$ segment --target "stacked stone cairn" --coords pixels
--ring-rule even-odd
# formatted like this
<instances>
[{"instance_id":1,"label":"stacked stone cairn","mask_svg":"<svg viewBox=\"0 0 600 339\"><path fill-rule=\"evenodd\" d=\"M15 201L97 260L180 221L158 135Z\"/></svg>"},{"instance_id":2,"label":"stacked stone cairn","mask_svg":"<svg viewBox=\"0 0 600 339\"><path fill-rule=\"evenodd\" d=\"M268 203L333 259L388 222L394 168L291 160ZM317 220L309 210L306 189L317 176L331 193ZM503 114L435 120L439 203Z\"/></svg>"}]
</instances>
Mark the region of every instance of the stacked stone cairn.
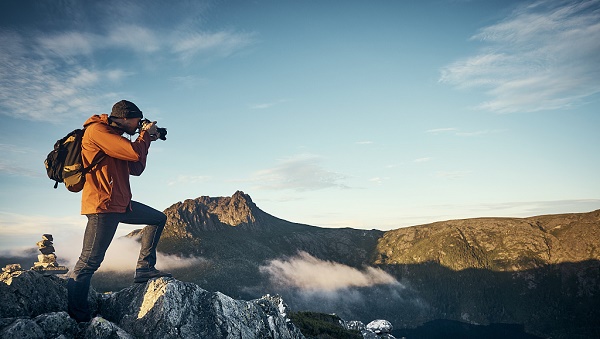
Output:
<instances>
[{"instance_id":1,"label":"stacked stone cairn","mask_svg":"<svg viewBox=\"0 0 600 339\"><path fill-rule=\"evenodd\" d=\"M38 261L34 263L34 265L31 269L39 272L45 275L58 274L64 274L68 272L68 268L64 266L60 266L56 260L55 249L53 245L53 236L50 234L42 234L42 240L36 243L41 253L38 257Z\"/></svg>"}]
</instances>

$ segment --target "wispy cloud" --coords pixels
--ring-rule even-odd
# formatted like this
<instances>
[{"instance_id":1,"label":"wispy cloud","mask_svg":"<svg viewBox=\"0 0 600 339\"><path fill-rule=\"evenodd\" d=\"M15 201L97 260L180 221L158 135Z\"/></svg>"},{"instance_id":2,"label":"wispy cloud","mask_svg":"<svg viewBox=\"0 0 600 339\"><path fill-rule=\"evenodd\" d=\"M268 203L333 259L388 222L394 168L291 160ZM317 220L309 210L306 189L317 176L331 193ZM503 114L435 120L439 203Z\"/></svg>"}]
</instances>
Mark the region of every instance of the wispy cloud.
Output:
<instances>
[{"instance_id":1,"label":"wispy cloud","mask_svg":"<svg viewBox=\"0 0 600 339\"><path fill-rule=\"evenodd\" d=\"M179 26L177 21L149 28L138 15L140 9L133 3L123 3L131 9L119 13L117 17L109 15L94 17L94 24L87 24L86 19L91 13L82 13L91 9L111 11L97 4L82 6L56 5L53 11L57 13L69 13L69 17L56 17L51 23L58 28L42 32L34 28L16 28L4 27L0 32L0 114L22 119L57 122L74 116L83 117L106 111L106 105L119 98L114 88L123 78L142 72L140 65L154 65L169 60L182 66L198 60L204 61L227 57L256 43L256 34L251 32L237 32L233 30L206 32L193 25ZM155 3L150 7L155 11L165 10Z\"/></svg>"},{"instance_id":2,"label":"wispy cloud","mask_svg":"<svg viewBox=\"0 0 600 339\"><path fill-rule=\"evenodd\" d=\"M415 163L422 163L431 161L433 159L430 157L421 157L423 158L418 158L412 161Z\"/></svg>"},{"instance_id":3,"label":"wispy cloud","mask_svg":"<svg viewBox=\"0 0 600 339\"><path fill-rule=\"evenodd\" d=\"M15 163L11 161L0 160L0 174L5 174L18 176L33 177L42 177L42 172L32 170L31 168L21 165Z\"/></svg>"},{"instance_id":4,"label":"wispy cloud","mask_svg":"<svg viewBox=\"0 0 600 339\"><path fill-rule=\"evenodd\" d=\"M462 131L457 128L439 128L437 129L431 129L426 131L426 133L437 135L444 134L449 134L457 136L466 137L472 137L485 135L495 133L499 133L504 131L502 130L487 130L489 129L484 130L466 131Z\"/></svg>"},{"instance_id":5,"label":"wispy cloud","mask_svg":"<svg viewBox=\"0 0 600 339\"><path fill-rule=\"evenodd\" d=\"M381 185L386 181L390 179L389 177L374 177L372 178L367 181L374 183L378 185Z\"/></svg>"},{"instance_id":6,"label":"wispy cloud","mask_svg":"<svg viewBox=\"0 0 600 339\"><path fill-rule=\"evenodd\" d=\"M450 132L454 132L458 130L455 128L435 128L437 129L432 129L425 131L428 133L436 134Z\"/></svg>"},{"instance_id":7,"label":"wispy cloud","mask_svg":"<svg viewBox=\"0 0 600 339\"><path fill-rule=\"evenodd\" d=\"M286 102L287 101L283 99L275 101L263 103L253 104L252 104L248 106L252 109L267 109L282 103Z\"/></svg>"},{"instance_id":8,"label":"wispy cloud","mask_svg":"<svg viewBox=\"0 0 600 339\"><path fill-rule=\"evenodd\" d=\"M199 54L204 54L213 57L226 57L254 43L256 34L254 33L239 33L226 31L220 32L198 32L187 35L180 36L172 46L174 52L179 55L182 59L187 60Z\"/></svg>"},{"instance_id":9,"label":"wispy cloud","mask_svg":"<svg viewBox=\"0 0 600 339\"><path fill-rule=\"evenodd\" d=\"M323 159L319 156L308 154L301 154L280 161L279 164L272 168L262 170L255 173L251 180L253 182L259 183L259 189L274 189L279 190L290 189L300 191L309 191L330 188L340 188L342 189L351 188L343 182L348 177L343 174L327 170L322 165Z\"/></svg>"},{"instance_id":10,"label":"wispy cloud","mask_svg":"<svg viewBox=\"0 0 600 339\"><path fill-rule=\"evenodd\" d=\"M572 200L534 201L520 201L491 203L463 204L431 205L428 209L441 212L441 214L435 216L427 222L439 221L459 218L486 217L531 217L539 215L570 213L585 213L600 209L600 199L576 199ZM417 222L412 223L417 225Z\"/></svg>"},{"instance_id":11,"label":"wispy cloud","mask_svg":"<svg viewBox=\"0 0 600 339\"><path fill-rule=\"evenodd\" d=\"M600 2L596 0L580 1L563 1L543 0L518 7L511 15L496 24L484 28L470 38L487 44L478 54L455 62L442 69L440 82L448 83L461 88L484 87L491 99L479 105L480 108L500 113L540 111L565 108L582 103L590 96L600 92L600 63L598 59L600 52Z\"/></svg>"},{"instance_id":12,"label":"wispy cloud","mask_svg":"<svg viewBox=\"0 0 600 339\"><path fill-rule=\"evenodd\" d=\"M0 142L0 151L5 152L20 153L27 154L25 153L30 153L34 151L32 148L27 147L23 147L11 144L1 144Z\"/></svg>"}]
</instances>

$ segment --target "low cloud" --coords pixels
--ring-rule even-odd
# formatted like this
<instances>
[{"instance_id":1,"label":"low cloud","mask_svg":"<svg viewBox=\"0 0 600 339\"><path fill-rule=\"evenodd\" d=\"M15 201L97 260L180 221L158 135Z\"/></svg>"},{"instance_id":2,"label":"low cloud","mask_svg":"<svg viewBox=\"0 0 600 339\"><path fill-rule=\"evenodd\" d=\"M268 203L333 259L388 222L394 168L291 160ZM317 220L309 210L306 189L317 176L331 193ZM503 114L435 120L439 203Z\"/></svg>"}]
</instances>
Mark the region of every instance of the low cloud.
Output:
<instances>
[{"instance_id":1,"label":"low cloud","mask_svg":"<svg viewBox=\"0 0 600 339\"><path fill-rule=\"evenodd\" d=\"M367 267L361 270L335 262L321 260L312 256L307 253L302 251L296 256L291 258L272 260L265 266L260 267L261 272L268 275L271 282L276 286L297 288L304 291L310 291L315 292L319 291L332 292L353 287L369 287L377 285L394 285L398 284L397 280L387 273L380 269L371 267Z\"/></svg>"},{"instance_id":2,"label":"low cloud","mask_svg":"<svg viewBox=\"0 0 600 339\"><path fill-rule=\"evenodd\" d=\"M129 272L133 273L135 269L140 249L140 244L135 238L125 237L114 238L108 249L104 260L98 272ZM207 260L199 257L183 257L176 255L170 255L158 252L157 255L157 268L167 271L180 268L206 265ZM81 246L82 240L71 241L79 246L71 246L61 247L59 253L58 248L56 253L59 258L59 263L72 269L78 260L81 250Z\"/></svg>"},{"instance_id":3,"label":"low cloud","mask_svg":"<svg viewBox=\"0 0 600 339\"><path fill-rule=\"evenodd\" d=\"M335 313L344 319L367 319L372 316L374 311L383 314L426 314L429 306L419 297L418 292L411 288L407 281L399 282L392 276L381 269L370 267L359 269L338 263L319 259L305 252L300 252L294 257L271 260L259 270L268 277L270 284L266 288L273 293L280 294L289 305L296 310L308 310L326 313ZM265 286L255 287L264 293Z\"/></svg>"},{"instance_id":4,"label":"low cloud","mask_svg":"<svg viewBox=\"0 0 600 339\"><path fill-rule=\"evenodd\" d=\"M81 253L83 240L82 219L69 217L63 218L56 218L51 222L58 223L60 219L64 223L60 228L49 224L43 217L31 217L27 219L19 215L18 219L22 221L17 224L7 223L0 221L2 228L0 235L4 240L0 241L0 257L30 257L33 263L39 253L35 243L41 240L41 233L52 233L54 240L55 253L59 264L67 267L72 271ZM98 272L124 272L133 274L141 246L135 237L117 236L112 241L106 253L105 258ZM167 270L173 270L181 268L205 266L210 263L207 259L199 257L185 257L157 252L157 268ZM17 228L28 223L29 228L25 230ZM6 213L0 212L0 217L12 217ZM30 227L35 223L36 227ZM17 241L20 245L14 245Z\"/></svg>"}]
</instances>

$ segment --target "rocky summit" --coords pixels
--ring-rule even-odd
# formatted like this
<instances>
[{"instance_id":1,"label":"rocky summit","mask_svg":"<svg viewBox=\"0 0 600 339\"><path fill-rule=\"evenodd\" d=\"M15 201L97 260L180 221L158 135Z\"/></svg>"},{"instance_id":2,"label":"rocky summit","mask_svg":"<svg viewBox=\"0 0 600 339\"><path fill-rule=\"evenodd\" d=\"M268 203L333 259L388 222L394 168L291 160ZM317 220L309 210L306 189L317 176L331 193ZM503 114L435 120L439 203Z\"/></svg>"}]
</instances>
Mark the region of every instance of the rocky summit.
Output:
<instances>
[{"instance_id":1,"label":"rocky summit","mask_svg":"<svg viewBox=\"0 0 600 339\"><path fill-rule=\"evenodd\" d=\"M0 338L207 338L305 338L290 321L286 313L287 306L279 296L267 296L251 301L235 300L221 293L207 291L192 283L185 283L172 278L161 278L152 280L145 284L137 284L114 293L99 294L91 290L89 299L98 315L88 323L77 323L67 315L65 280L55 276L46 276L34 271L14 270L0 274L0 296L2 303L0 310Z\"/></svg>"}]
</instances>

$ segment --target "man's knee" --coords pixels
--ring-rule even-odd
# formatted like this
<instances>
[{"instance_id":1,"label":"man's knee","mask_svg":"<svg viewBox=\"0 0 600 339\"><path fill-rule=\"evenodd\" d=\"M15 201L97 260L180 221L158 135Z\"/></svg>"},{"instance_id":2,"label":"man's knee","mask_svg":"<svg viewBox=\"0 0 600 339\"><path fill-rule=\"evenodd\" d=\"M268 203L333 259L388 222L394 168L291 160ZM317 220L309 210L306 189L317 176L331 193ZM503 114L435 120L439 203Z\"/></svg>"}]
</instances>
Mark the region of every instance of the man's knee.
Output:
<instances>
[{"instance_id":1,"label":"man's knee","mask_svg":"<svg viewBox=\"0 0 600 339\"><path fill-rule=\"evenodd\" d=\"M165 226L167 220L167 216L163 213L161 211L159 219L159 225L163 227L164 227L164 224Z\"/></svg>"}]
</instances>

